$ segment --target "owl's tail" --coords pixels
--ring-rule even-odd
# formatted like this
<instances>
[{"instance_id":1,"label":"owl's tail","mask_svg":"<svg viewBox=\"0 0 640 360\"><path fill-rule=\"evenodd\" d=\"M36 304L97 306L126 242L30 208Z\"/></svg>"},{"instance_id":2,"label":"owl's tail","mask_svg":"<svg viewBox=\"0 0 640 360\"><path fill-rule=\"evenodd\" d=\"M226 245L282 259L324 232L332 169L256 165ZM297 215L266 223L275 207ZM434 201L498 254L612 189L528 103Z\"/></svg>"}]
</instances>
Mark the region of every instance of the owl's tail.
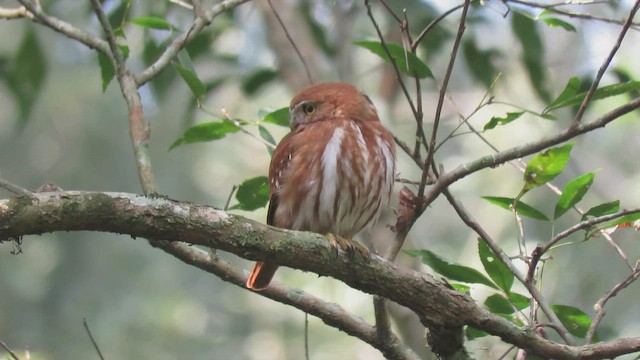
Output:
<instances>
[{"instance_id":1,"label":"owl's tail","mask_svg":"<svg viewBox=\"0 0 640 360\"><path fill-rule=\"evenodd\" d=\"M279 266L279 265L271 263L260 262L257 262L246 283L246 287L255 291L259 291L264 289L268 286L274 275Z\"/></svg>"}]
</instances>

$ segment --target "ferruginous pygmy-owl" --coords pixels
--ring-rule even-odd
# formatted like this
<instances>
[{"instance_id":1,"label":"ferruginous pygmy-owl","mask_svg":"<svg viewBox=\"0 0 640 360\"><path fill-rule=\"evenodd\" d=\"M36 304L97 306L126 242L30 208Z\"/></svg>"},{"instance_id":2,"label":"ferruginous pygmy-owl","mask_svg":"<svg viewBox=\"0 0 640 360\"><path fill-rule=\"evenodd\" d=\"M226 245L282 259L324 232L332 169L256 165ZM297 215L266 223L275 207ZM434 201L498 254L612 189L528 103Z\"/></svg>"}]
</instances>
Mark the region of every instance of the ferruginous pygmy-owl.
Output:
<instances>
[{"instance_id":1,"label":"ferruginous pygmy-owl","mask_svg":"<svg viewBox=\"0 0 640 360\"><path fill-rule=\"evenodd\" d=\"M395 175L395 151L394 140L390 132L384 128L370 99L351 85L337 82L313 85L302 90L292 99L289 110L291 131L280 142L274 151L269 170L270 190L270 203L266 220L269 225L287 229L308 231L325 234L333 246L340 246L350 251L357 249L368 256L366 248L349 240L362 229L375 223L379 215L389 202ZM249 289L260 290L268 286L279 264L266 261L257 262L246 284Z\"/></svg>"}]
</instances>

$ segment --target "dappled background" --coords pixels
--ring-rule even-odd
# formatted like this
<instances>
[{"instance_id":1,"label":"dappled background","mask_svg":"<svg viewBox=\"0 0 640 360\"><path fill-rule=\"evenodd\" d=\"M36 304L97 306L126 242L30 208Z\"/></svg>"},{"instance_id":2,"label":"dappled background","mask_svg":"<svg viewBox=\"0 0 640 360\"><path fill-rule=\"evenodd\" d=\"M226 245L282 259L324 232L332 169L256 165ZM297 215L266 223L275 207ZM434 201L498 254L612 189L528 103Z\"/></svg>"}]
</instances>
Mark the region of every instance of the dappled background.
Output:
<instances>
[{"instance_id":1,"label":"dappled background","mask_svg":"<svg viewBox=\"0 0 640 360\"><path fill-rule=\"evenodd\" d=\"M236 287L150 247L145 240L110 234L78 232L25 237L21 247L6 242L0 246L0 339L20 354L28 350L32 359L97 358L83 324L84 319L107 359L298 359L303 358L305 317L300 311ZM145 116L151 123L151 155L161 193L174 199L225 207L234 185L268 172L269 155L255 123L270 111L287 106L294 91L308 84L305 72L266 2L256 0L220 17L187 48L192 62L208 91L199 108L188 86L171 66L142 90ZM0 177L33 190L49 182L64 189L141 193L128 132L127 110L116 82L104 86L96 53L60 35L24 19L0 22ZM491 118L524 109L540 113L574 75L588 83L614 44L621 24L570 17L558 17L578 30L534 21L535 35L518 36L513 32L515 10L535 18L543 9L488 1L485 6L472 7L462 50L455 65L441 124L441 141L459 127L462 117L480 131ZM377 56L351 42L378 39L361 1L272 1L307 61L314 81L349 80L369 94L379 110L383 122L400 139L413 145L416 125L390 67ZM579 174L598 170L596 180L580 206L585 209L607 201L620 200L622 207L637 207L640 199L637 153L640 149L637 110L605 128L577 139L566 171L553 182L560 187ZM593 316L593 303L630 273L622 260L601 237L584 242L581 234L568 239L577 243L557 249L545 266L541 289L550 303L574 305ZM514 218L510 213L483 200L481 196L515 197L522 186L522 173L514 167L507 165L477 173L454 184L451 189L508 254L517 254L517 235ZM179 30L188 27L193 12L169 1L144 2L104 1L114 23L123 24L130 51L128 64L138 71L147 66L175 33L165 30L150 30L127 21L140 16L163 17ZM425 212L408 237L404 249L428 249L448 260L480 269L475 234L459 220L444 198L439 199ZM418 52L436 78L422 81L426 126L429 130L460 16L456 11L428 34ZM275 278L336 303L373 323L371 297L334 280L283 268ZM569 125L576 109L558 110L555 122L527 113L518 120L483 134L492 145L502 150L553 134ZM309 349L312 359L382 359L379 351L309 317ZM637 298L640 289L636 283L610 302L599 335L601 339L640 334ZM437 150L436 159L446 171L494 151L464 125ZM207 121L217 121L226 116L248 122L244 130L211 142L169 148L188 126ZM638 78L639 33L632 28L603 85ZM89 4L67 0L47 2L45 11L95 33L101 32ZM579 220L579 215L570 212L555 223L525 219L528 250ZM426 1L404 4L413 34L451 7L450 1ZM427 355L423 347L424 330L408 312L393 307L394 324L420 354ZM617 20L626 16L630 1L566 8ZM509 347L489 336L469 343L478 358L495 359ZM374 1L374 14L389 42L402 43L398 27L381 5ZM544 187L522 198L551 217L557 196ZM633 263L640 255L637 232L622 229L613 236ZM380 249L392 239L393 208L369 234ZM590 120L629 100L628 94L594 103L585 117ZM407 155L399 154L399 177L418 181L421 174ZM265 208L231 212L264 222ZM285 127L265 123L264 127L277 141L288 131ZM416 259L400 255L399 264L431 272ZM470 292L476 300L492 294L485 286L473 285ZM238 266L250 269L251 263L223 253ZM494 103L477 109L486 96L494 96ZM538 68L522 59L537 57ZM1 7L16 7L13 1L3 0ZM0 189L2 199L11 195Z\"/></svg>"}]
</instances>

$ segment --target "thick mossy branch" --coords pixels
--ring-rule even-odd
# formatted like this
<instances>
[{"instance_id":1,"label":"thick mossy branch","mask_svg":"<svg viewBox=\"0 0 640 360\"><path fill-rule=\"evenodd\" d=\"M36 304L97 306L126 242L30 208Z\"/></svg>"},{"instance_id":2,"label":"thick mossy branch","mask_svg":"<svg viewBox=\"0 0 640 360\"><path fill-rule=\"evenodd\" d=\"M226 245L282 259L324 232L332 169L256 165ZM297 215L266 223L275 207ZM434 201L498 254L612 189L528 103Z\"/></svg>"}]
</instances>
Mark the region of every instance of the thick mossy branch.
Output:
<instances>
[{"instance_id":1,"label":"thick mossy branch","mask_svg":"<svg viewBox=\"0 0 640 360\"><path fill-rule=\"evenodd\" d=\"M276 229L242 217L231 215L215 208L162 198L152 198L123 193L73 192L34 193L33 194L0 201L0 241L36 234L58 231L74 231L85 230L118 233L158 240L178 241L224 250L251 260L269 259L283 265L335 278L354 288L387 298L409 308L419 316L425 326L439 333L445 328L455 332L464 325L470 325L502 338L506 341L543 357L562 359L604 358L640 350L640 339L622 339L611 342L579 347L564 346L539 337L535 332L522 329L476 305L470 297L454 290L444 282L424 273L399 268L394 264L375 256L369 260L356 256L352 258L341 252L337 254L329 247L325 238L317 234Z\"/></svg>"}]
</instances>

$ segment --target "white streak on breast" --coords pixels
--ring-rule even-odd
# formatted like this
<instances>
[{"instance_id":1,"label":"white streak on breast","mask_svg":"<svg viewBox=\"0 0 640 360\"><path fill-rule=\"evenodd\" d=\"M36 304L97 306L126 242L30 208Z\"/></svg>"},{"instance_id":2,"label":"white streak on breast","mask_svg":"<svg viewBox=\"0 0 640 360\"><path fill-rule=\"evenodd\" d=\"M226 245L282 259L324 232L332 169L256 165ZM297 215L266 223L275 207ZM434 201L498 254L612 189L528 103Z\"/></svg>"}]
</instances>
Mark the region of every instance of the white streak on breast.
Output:
<instances>
[{"instance_id":1,"label":"white streak on breast","mask_svg":"<svg viewBox=\"0 0 640 360\"><path fill-rule=\"evenodd\" d=\"M338 168L338 156L340 155L344 131L342 128L336 128L331 138L328 142L324 150L322 157L323 179L319 208L321 213L329 217L329 222L332 217L333 205L336 197L337 187L339 181Z\"/></svg>"}]
</instances>

